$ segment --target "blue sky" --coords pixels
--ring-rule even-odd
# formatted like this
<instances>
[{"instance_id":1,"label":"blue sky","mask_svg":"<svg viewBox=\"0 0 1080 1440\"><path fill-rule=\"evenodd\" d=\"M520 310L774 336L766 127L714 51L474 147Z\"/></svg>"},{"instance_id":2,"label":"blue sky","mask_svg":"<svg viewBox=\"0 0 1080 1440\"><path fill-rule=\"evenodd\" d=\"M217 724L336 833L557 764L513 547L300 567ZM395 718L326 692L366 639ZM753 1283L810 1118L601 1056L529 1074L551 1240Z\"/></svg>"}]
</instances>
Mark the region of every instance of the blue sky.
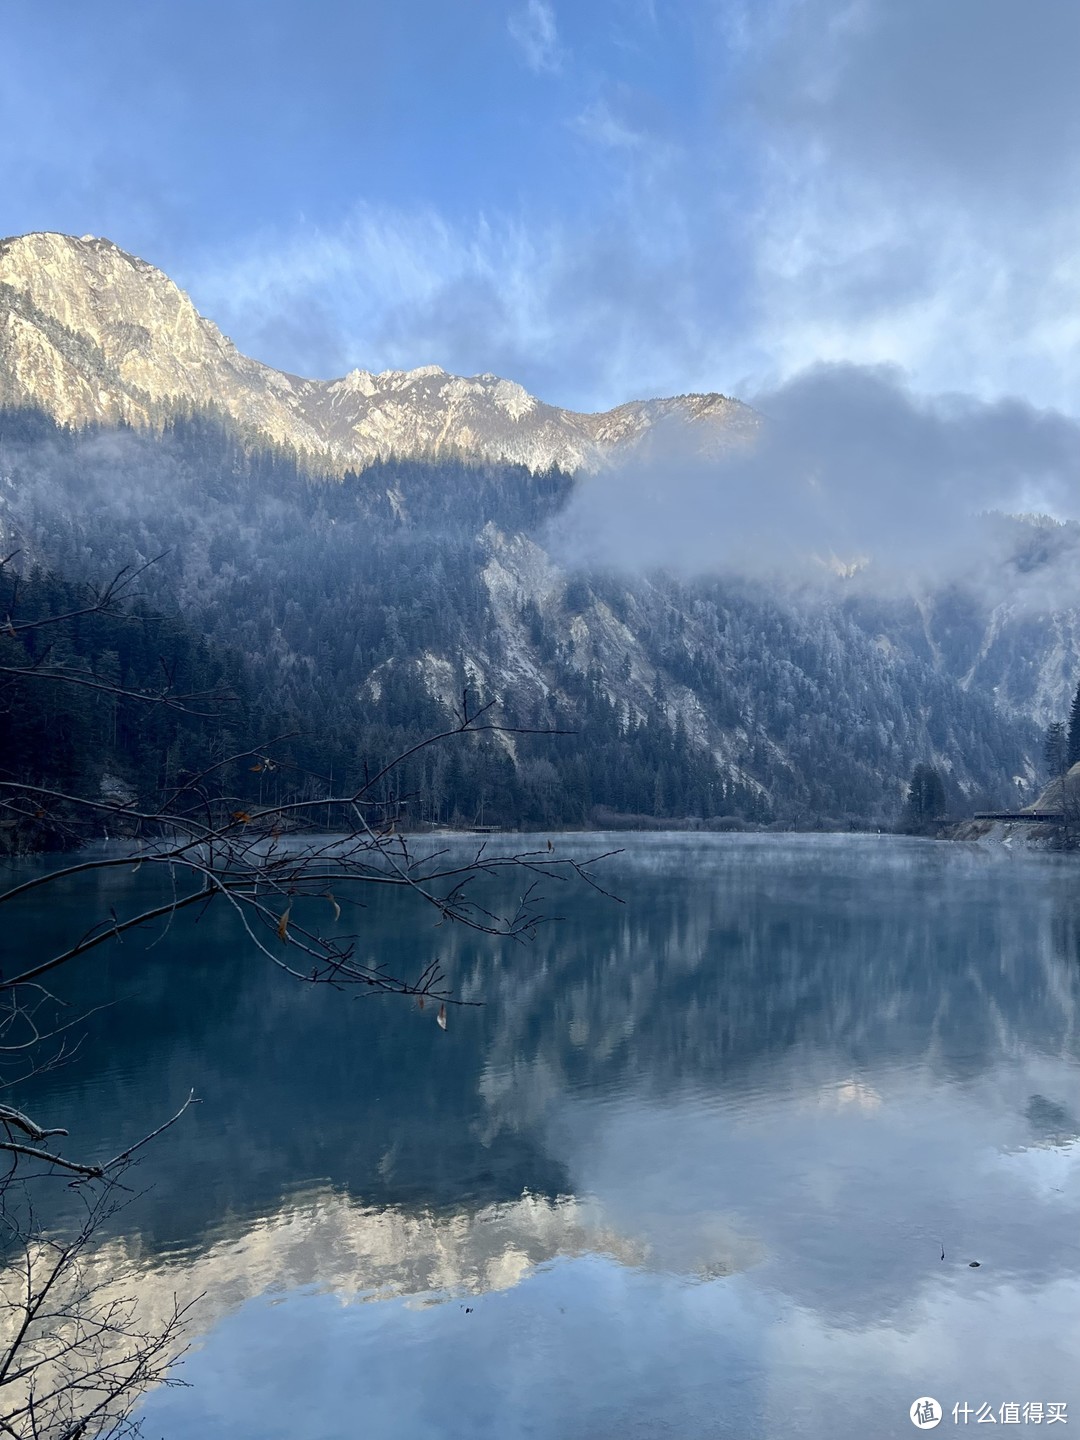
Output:
<instances>
[{"instance_id":1,"label":"blue sky","mask_svg":"<svg viewBox=\"0 0 1080 1440\"><path fill-rule=\"evenodd\" d=\"M1016 397L1077 413L1080 384L1080 5L1068 0L686 0L329 0L306 6L274 0L97 1L7 0L0 82L0 234L45 229L104 235L164 268L251 355L311 376L437 363L452 371L504 373L553 403L595 409L637 396L703 389L750 395L822 360L902 366L916 390Z\"/></svg>"}]
</instances>

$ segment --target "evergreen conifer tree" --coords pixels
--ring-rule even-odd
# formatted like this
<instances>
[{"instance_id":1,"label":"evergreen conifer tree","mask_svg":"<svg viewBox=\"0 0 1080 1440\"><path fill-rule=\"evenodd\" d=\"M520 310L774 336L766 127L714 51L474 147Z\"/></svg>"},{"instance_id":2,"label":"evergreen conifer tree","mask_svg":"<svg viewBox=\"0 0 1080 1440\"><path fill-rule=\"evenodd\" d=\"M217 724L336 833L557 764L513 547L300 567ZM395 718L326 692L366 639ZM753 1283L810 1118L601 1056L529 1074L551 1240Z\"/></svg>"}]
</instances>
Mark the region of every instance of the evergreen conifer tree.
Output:
<instances>
[{"instance_id":1,"label":"evergreen conifer tree","mask_svg":"<svg viewBox=\"0 0 1080 1440\"><path fill-rule=\"evenodd\" d=\"M1068 741L1064 724L1057 720L1048 726L1044 743L1044 759L1048 775L1052 778L1060 776L1066 768L1067 746Z\"/></svg>"},{"instance_id":2,"label":"evergreen conifer tree","mask_svg":"<svg viewBox=\"0 0 1080 1440\"><path fill-rule=\"evenodd\" d=\"M1078 687L1072 706L1070 714L1066 758L1068 768L1080 761L1080 687Z\"/></svg>"},{"instance_id":3,"label":"evergreen conifer tree","mask_svg":"<svg viewBox=\"0 0 1080 1440\"><path fill-rule=\"evenodd\" d=\"M908 792L902 824L904 829L918 833L930 830L936 820L940 819L945 809L946 800L943 782L939 773L934 767L927 764L917 764L914 768Z\"/></svg>"}]
</instances>

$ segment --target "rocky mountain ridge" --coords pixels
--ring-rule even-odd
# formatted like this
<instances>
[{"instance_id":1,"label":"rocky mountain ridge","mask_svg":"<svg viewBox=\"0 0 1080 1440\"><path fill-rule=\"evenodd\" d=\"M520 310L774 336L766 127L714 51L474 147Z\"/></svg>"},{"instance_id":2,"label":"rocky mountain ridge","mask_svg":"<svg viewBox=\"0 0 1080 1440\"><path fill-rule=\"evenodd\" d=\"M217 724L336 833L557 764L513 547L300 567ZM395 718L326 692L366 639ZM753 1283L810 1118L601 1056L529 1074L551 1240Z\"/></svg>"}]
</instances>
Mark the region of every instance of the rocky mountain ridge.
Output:
<instances>
[{"instance_id":1,"label":"rocky mountain ridge","mask_svg":"<svg viewBox=\"0 0 1080 1440\"><path fill-rule=\"evenodd\" d=\"M634 444L659 423L677 418L700 429L702 446L728 446L752 435L757 418L749 408L718 393L629 402L608 412L584 414L546 405L512 381L489 374L456 377L433 365L375 374L358 368L339 380L321 381L285 374L242 354L163 272L102 238L34 233L0 240L0 405L36 405L64 425L125 422L138 427L157 424L176 411L210 408L223 414L254 442L289 447L328 471L360 470L380 459L460 454L484 461L521 464L537 472L555 466L570 471L597 468L608 456Z\"/></svg>"},{"instance_id":2,"label":"rocky mountain ridge","mask_svg":"<svg viewBox=\"0 0 1080 1440\"><path fill-rule=\"evenodd\" d=\"M242 355L164 274L105 241L33 234L0 243L0 535L26 572L39 564L72 580L102 580L123 567L161 557L141 583L149 601L166 611L176 606L201 633L242 653L266 699L321 737L320 771L349 763L361 736L378 746L408 725L438 724L464 688L512 706L516 724L574 732L556 752L505 737L501 815L574 823L597 814L882 817L898 809L913 763L930 760L947 776L953 803L1022 804L1038 781L1038 727L1067 710L1080 662L1080 612L1013 606L948 583L932 594L886 598L840 585L813 602L724 578L594 573L567 560L554 535L583 470L603 465L668 419L691 425L703 448L748 443L759 422L752 410L717 395L632 403L595 416L554 409L497 376L453 377L434 366L320 382L283 374ZM1047 565L1057 575L1080 553L1080 531L1004 520L1029 589ZM432 814L457 814L487 777L481 770L425 780Z\"/></svg>"}]
</instances>

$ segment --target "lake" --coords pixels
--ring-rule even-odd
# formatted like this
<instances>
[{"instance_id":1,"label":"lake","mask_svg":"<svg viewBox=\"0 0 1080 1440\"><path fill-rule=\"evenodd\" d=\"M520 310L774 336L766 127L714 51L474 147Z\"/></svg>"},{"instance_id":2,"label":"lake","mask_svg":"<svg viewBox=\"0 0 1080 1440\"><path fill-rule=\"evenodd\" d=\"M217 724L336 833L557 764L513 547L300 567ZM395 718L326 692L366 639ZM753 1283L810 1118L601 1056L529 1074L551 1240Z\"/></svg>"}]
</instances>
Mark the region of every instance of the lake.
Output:
<instances>
[{"instance_id":1,"label":"lake","mask_svg":"<svg viewBox=\"0 0 1080 1440\"><path fill-rule=\"evenodd\" d=\"M137 1197L104 1243L102 1262L132 1262L149 1315L180 1295L201 1293L180 1388L154 1391L141 1406L147 1440L393 1440L646 1437L852 1437L912 1435L911 1403L936 1397L948 1431L1006 1407L1063 1405L1080 1422L1080 875L1077 860L887 837L680 835L556 838L557 854L625 847L602 871L621 904L575 885L549 887L555 920L524 948L434 924L399 895L376 893L357 922L368 954L412 973L438 955L459 998L444 1031L410 999L356 998L292 982L247 948L225 911L176 925L152 950L141 936L82 960L63 983L76 1004L107 986L118 1002L90 1019L84 1053L19 1097L41 1122L69 1126L72 1153L106 1157L174 1111L193 1086L202 1102L146 1154ZM152 883L125 870L72 881L7 939L42 946Z\"/></svg>"}]
</instances>

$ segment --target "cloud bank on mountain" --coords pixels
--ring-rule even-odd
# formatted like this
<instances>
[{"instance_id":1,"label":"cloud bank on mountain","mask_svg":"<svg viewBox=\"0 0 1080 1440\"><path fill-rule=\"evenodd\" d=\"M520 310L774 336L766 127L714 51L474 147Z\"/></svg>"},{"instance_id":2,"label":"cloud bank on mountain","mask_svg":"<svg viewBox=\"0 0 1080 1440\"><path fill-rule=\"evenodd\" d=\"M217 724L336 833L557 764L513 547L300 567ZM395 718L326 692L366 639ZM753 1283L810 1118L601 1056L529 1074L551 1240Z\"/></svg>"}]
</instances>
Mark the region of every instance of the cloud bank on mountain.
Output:
<instances>
[{"instance_id":1,"label":"cloud bank on mountain","mask_svg":"<svg viewBox=\"0 0 1080 1440\"><path fill-rule=\"evenodd\" d=\"M701 437L676 420L652 433L640 449L580 484L552 539L565 560L619 569L672 569L685 574L735 574L789 583L832 582L839 576L862 587L893 588L936 578L978 583L1046 607L1064 586L1072 594L1076 539L1053 521L1080 520L1080 423L1015 399L986 403L963 396L919 397L896 369L820 364L754 399L762 422L751 443L719 453L702 452ZM1041 544L1063 552L1056 560L1017 563L1018 530L1005 516L1042 515Z\"/></svg>"}]
</instances>

